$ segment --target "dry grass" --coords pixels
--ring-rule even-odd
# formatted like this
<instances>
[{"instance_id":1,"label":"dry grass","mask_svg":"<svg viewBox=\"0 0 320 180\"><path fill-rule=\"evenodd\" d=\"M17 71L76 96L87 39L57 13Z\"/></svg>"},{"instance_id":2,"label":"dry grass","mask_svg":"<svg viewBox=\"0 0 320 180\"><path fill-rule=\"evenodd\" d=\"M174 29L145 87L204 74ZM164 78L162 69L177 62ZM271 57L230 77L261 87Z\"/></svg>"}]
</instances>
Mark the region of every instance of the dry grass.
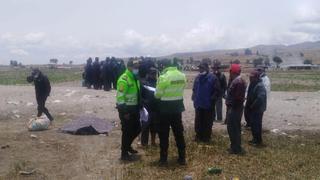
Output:
<instances>
[{"instance_id":1,"label":"dry grass","mask_svg":"<svg viewBox=\"0 0 320 180\"><path fill-rule=\"evenodd\" d=\"M243 179L320 179L320 155L319 151L320 145L320 134L316 134L308 133L308 135L300 135L292 137L264 133L264 140L267 147L259 148L249 146L247 142L251 137L249 131L245 131L242 137L243 142L243 146L247 152L245 156L230 155L226 152L229 142L228 136L224 132L215 133L212 143L206 144L199 144L192 141L194 135L190 134L186 134L187 150L187 159L188 165L185 167L179 167L175 161L176 157L176 150L173 138L170 144L169 167L158 167L156 162L159 155L158 148L150 148L146 150L146 156L141 160L127 166L124 170L124 175L125 179L182 179L186 175L190 175L195 179L229 179L236 177ZM211 175L206 172L209 167L216 167L224 169L221 175ZM297 134L293 132L289 134Z\"/></svg>"},{"instance_id":2,"label":"dry grass","mask_svg":"<svg viewBox=\"0 0 320 180\"><path fill-rule=\"evenodd\" d=\"M8 174L3 177L0 177L0 180L17 180L24 179L24 180L28 179L32 180L33 179L40 179L44 180L49 178L37 169L33 167L35 167L35 164L30 162L31 161L19 160L18 160L12 164L12 168L10 172L8 172ZM21 172L30 172L30 175L22 175Z\"/></svg>"}]
</instances>

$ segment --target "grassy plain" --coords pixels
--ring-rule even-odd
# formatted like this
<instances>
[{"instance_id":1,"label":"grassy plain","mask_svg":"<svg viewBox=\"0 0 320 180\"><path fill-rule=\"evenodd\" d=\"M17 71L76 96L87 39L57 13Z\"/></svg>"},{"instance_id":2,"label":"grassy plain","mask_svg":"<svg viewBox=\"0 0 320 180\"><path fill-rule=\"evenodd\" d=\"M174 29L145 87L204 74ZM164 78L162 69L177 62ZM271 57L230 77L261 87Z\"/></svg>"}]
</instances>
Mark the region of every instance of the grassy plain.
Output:
<instances>
[{"instance_id":1,"label":"grassy plain","mask_svg":"<svg viewBox=\"0 0 320 180\"><path fill-rule=\"evenodd\" d=\"M82 78L82 69L78 68L66 69L56 69L44 68L40 68L41 71L48 76L49 80L53 83L57 83L81 80ZM31 69L23 68L24 69L7 68L5 69L1 69L0 72L0 85L24 85L29 83L26 81L26 77L31 74Z\"/></svg>"},{"instance_id":2,"label":"grassy plain","mask_svg":"<svg viewBox=\"0 0 320 180\"><path fill-rule=\"evenodd\" d=\"M270 133L264 133L264 139L265 147L260 148L249 146L247 142L251 139L250 131L245 131L242 137L244 149L248 152L244 156L229 155L226 150L229 145L228 135L222 132L216 133L213 137L213 142L206 144L199 144L193 141L193 136L190 134L186 136L186 142L189 142L187 146L187 166L181 168L176 162L177 152L174 141L171 137L169 156L169 163L168 167L158 167L157 162L159 156L159 152L158 148L148 148L143 160L138 161L126 167L124 171L124 175L125 179L183 179L184 175L189 175L196 179L230 179L234 178L245 179L320 179L320 173L318 167L320 167L320 155L318 151L320 147L320 134L305 133L297 135L295 131L288 134L296 134L287 136L277 135ZM222 174L211 174L207 172L209 167L213 167L222 169Z\"/></svg>"}]
</instances>

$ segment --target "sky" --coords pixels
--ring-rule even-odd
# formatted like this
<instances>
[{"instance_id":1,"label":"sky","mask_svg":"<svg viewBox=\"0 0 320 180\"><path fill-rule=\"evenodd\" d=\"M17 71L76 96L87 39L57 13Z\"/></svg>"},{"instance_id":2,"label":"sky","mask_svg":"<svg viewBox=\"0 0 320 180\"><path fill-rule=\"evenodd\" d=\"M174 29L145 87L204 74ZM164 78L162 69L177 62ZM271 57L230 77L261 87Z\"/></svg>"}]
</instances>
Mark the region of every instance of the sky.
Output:
<instances>
[{"instance_id":1,"label":"sky","mask_svg":"<svg viewBox=\"0 0 320 180\"><path fill-rule=\"evenodd\" d=\"M249 47L261 44L283 44L288 45L308 41L320 41L320 0L314 0L173 0L0 0L0 64L8 64L10 60L16 60L25 64L47 64L51 58L57 58L60 63L72 61L76 63L84 63L88 57L99 57L103 59L108 56L126 57L133 56L162 56L178 52L201 51L220 49L228 49Z\"/></svg>"}]
</instances>

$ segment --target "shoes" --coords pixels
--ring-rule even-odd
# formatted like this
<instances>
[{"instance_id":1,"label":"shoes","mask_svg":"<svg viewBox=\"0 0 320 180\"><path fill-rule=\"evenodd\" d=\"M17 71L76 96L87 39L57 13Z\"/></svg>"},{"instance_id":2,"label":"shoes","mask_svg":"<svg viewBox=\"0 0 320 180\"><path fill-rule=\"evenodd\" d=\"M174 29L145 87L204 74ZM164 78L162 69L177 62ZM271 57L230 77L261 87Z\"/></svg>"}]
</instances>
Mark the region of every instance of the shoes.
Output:
<instances>
[{"instance_id":1,"label":"shoes","mask_svg":"<svg viewBox=\"0 0 320 180\"><path fill-rule=\"evenodd\" d=\"M262 142L258 142L254 140L252 140L248 142L249 145L257 147L262 147L263 146Z\"/></svg>"},{"instance_id":2,"label":"shoes","mask_svg":"<svg viewBox=\"0 0 320 180\"><path fill-rule=\"evenodd\" d=\"M137 154L139 152L136 150L134 150L131 146L130 149L127 151L132 154Z\"/></svg>"},{"instance_id":3,"label":"shoes","mask_svg":"<svg viewBox=\"0 0 320 180\"><path fill-rule=\"evenodd\" d=\"M168 166L168 164L167 160L161 159L158 161L158 165L162 167L167 166Z\"/></svg>"},{"instance_id":4,"label":"shoes","mask_svg":"<svg viewBox=\"0 0 320 180\"><path fill-rule=\"evenodd\" d=\"M185 158L178 158L177 163L178 161L178 164L183 166L186 165L186 161Z\"/></svg>"},{"instance_id":5,"label":"shoes","mask_svg":"<svg viewBox=\"0 0 320 180\"><path fill-rule=\"evenodd\" d=\"M132 156L127 153L126 154L122 154L120 160L123 161L133 161L134 160Z\"/></svg>"},{"instance_id":6,"label":"shoes","mask_svg":"<svg viewBox=\"0 0 320 180\"><path fill-rule=\"evenodd\" d=\"M246 153L247 152L243 149L242 149L239 151L235 151L229 148L228 150L227 150L229 154L241 155L245 155Z\"/></svg>"}]
</instances>

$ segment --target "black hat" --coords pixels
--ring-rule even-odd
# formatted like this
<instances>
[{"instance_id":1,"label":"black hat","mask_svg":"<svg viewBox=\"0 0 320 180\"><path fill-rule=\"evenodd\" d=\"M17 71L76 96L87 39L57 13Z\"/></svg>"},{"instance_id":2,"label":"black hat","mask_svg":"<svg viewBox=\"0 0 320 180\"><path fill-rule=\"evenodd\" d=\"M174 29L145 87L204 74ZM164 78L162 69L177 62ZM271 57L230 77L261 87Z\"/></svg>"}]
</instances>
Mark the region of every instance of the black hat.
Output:
<instances>
[{"instance_id":1,"label":"black hat","mask_svg":"<svg viewBox=\"0 0 320 180\"><path fill-rule=\"evenodd\" d=\"M128 68L129 67L133 67L135 65L139 64L139 59L130 58L128 62L127 63Z\"/></svg>"},{"instance_id":2,"label":"black hat","mask_svg":"<svg viewBox=\"0 0 320 180\"><path fill-rule=\"evenodd\" d=\"M149 74L156 73L157 73L157 69L154 67L150 67L148 71Z\"/></svg>"},{"instance_id":3,"label":"black hat","mask_svg":"<svg viewBox=\"0 0 320 180\"><path fill-rule=\"evenodd\" d=\"M208 63L204 62L201 62L203 63L199 63L201 64L197 67L205 69L209 69L209 67Z\"/></svg>"}]
</instances>

